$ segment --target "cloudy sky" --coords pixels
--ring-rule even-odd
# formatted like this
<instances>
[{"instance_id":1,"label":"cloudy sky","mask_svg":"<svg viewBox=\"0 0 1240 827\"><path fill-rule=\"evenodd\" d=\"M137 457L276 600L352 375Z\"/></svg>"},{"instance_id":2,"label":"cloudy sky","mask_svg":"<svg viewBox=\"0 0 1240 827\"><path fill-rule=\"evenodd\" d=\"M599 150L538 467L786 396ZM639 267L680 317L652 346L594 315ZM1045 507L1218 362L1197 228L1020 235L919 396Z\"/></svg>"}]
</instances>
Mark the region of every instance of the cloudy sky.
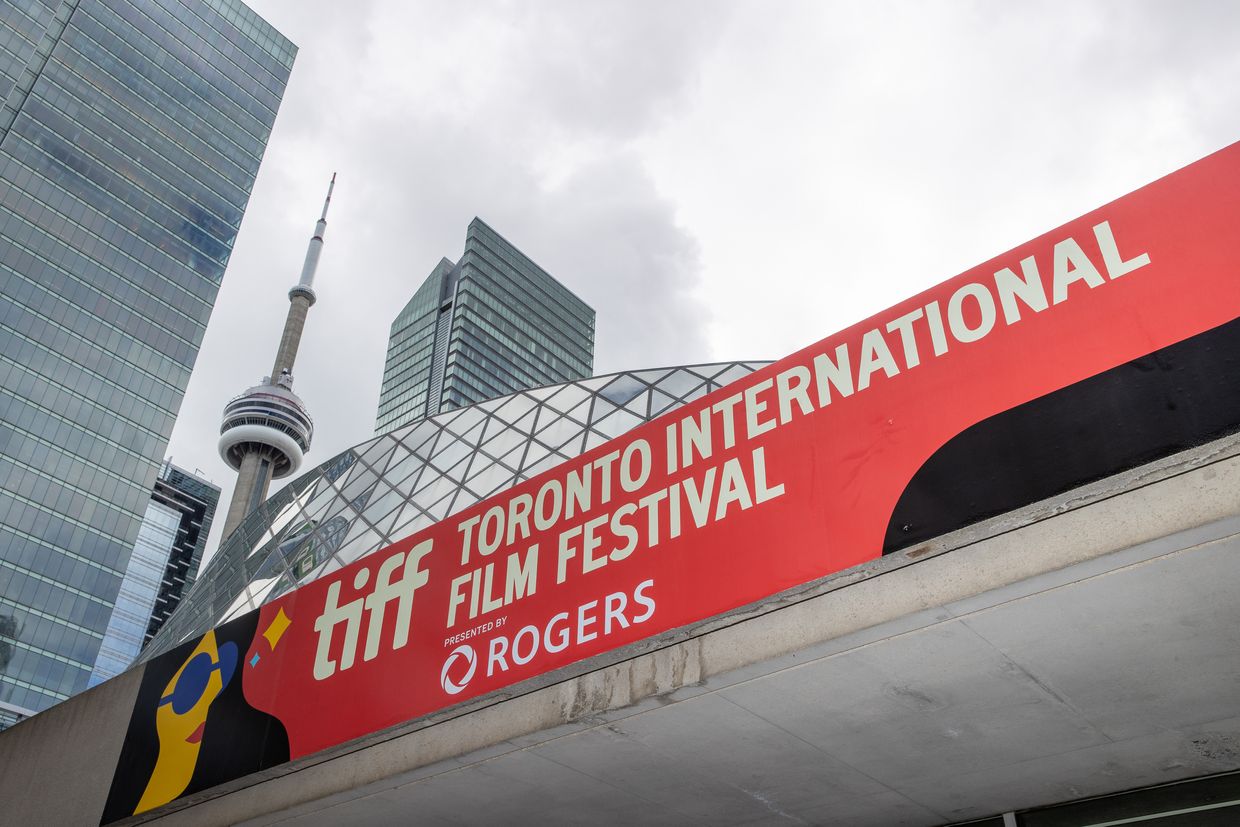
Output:
<instances>
[{"instance_id":1,"label":"cloudy sky","mask_svg":"<svg viewBox=\"0 0 1240 827\"><path fill-rule=\"evenodd\" d=\"M598 310L595 372L733 359L777 359L1240 138L1240 3L1218 2L702 2L655 0L524 2L248 0L301 48L169 448L175 463L201 472L231 493L233 475L215 454L223 403L267 372L330 173L340 173L294 386L317 420L311 466L371 436L390 321L439 259L461 255L467 222L477 214Z\"/></svg>"}]
</instances>

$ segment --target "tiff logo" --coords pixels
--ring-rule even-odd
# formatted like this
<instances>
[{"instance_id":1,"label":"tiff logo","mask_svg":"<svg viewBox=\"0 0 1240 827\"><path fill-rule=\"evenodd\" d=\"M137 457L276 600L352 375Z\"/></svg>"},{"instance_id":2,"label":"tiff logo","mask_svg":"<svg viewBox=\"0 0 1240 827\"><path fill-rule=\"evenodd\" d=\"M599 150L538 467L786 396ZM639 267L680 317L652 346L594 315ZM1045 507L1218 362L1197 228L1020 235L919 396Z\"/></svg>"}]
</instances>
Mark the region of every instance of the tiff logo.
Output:
<instances>
[{"instance_id":1,"label":"tiff logo","mask_svg":"<svg viewBox=\"0 0 1240 827\"><path fill-rule=\"evenodd\" d=\"M313 623L318 636L313 671L315 680L324 680L336 672L350 669L354 663L362 624L363 611L369 614L362 660L369 661L378 655L388 603L397 602L395 627L392 637L392 650L399 650L407 644L415 590L427 583L429 574L419 567L422 558L432 550L432 539L420 543L408 552L397 552L383 560L379 565L374 588L367 594L343 605L339 604L341 581L336 581L329 586L324 611ZM336 627L344 624L342 648L338 665L330 656ZM363 567L354 575L353 586L358 592L367 585L370 575L370 567ZM397 568L401 570L399 576L393 579Z\"/></svg>"}]
</instances>

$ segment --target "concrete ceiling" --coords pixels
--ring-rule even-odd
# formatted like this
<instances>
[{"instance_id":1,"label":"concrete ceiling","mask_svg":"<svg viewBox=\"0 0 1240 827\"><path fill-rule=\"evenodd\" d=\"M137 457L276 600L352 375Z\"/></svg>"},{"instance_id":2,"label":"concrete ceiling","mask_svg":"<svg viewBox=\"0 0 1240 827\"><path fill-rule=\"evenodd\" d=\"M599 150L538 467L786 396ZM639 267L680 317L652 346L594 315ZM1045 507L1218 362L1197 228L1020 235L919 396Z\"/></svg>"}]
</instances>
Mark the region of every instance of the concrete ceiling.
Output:
<instances>
[{"instance_id":1,"label":"concrete ceiling","mask_svg":"<svg viewBox=\"0 0 1240 827\"><path fill-rule=\"evenodd\" d=\"M710 680L596 720L511 740L389 780L249 822L304 827L414 823L422 825L557 824L747 824L932 825L1240 768L1240 517L1142 544L904 617L745 669L726 680Z\"/></svg>"}]
</instances>

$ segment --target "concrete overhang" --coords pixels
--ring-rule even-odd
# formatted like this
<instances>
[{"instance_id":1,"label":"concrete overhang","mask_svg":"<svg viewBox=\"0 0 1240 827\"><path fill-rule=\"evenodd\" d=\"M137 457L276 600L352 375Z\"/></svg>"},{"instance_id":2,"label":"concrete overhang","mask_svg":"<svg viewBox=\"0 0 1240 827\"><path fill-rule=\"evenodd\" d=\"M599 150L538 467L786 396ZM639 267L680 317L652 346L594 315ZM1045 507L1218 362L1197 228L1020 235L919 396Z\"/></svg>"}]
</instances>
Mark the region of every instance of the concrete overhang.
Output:
<instances>
[{"instance_id":1,"label":"concrete overhang","mask_svg":"<svg viewBox=\"0 0 1240 827\"><path fill-rule=\"evenodd\" d=\"M1232 437L1123 474L702 623L199 795L125 823L330 825L547 823L936 825L1240 768L1240 605L1233 594L1240 577L1240 438ZM24 723L0 737L0 794L23 812L65 815L55 823L97 823L137 685L136 671ZM72 743L74 720L101 733L95 773L76 779L69 797L48 789L54 753Z\"/></svg>"}]
</instances>

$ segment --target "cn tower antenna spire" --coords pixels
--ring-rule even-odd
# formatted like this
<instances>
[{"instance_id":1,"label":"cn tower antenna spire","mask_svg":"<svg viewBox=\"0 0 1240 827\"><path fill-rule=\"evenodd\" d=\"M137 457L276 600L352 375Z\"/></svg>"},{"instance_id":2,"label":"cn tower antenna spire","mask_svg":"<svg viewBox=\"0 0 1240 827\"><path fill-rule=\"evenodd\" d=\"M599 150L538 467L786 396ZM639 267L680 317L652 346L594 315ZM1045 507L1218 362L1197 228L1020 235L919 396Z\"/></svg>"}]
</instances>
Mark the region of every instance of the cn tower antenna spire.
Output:
<instances>
[{"instance_id":1,"label":"cn tower antenna spire","mask_svg":"<svg viewBox=\"0 0 1240 827\"><path fill-rule=\"evenodd\" d=\"M333 173L323 206L321 216L316 224L314 233L309 244L298 285L309 289L312 285L315 273L326 227L326 218L337 174Z\"/></svg>"},{"instance_id":2,"label":"cn tower antenna spire","mask_svg":"<svg viewBox=\"0 0 1240 827\"><path fill-rule=\"evenodd\" d=\"M322 248L327 223L326 218L336 178L333 172L321 213L308 246L299 280L288 292L290 306L271 373L263 381L226 405L219 444L220 456L239 473L223 529L223 537L227 538L244 518L265 500L271 480L289 475L298 470L310 445L314 426L304 403L292 390L293 369L309 308L316 302L317 297L312 287Z\"/></svg>"},{"instance_id":3,"label":"cn tower antenna spire","mask_svg":"<svg viewBox=\"0 0 1240 827\"><path fill-rule=\"evenodd\" d=\"M316 223L313 235L308 245L299 281L289 292L290 307L285 327L270 375L273 382L282 382L286 370L291 383L292 370L299 346L306 315L310 306L316 302L317 298L312 286L323 245L327 223L326 218L336 177L333 173L320 217Z\"/></svg>"}]
</instances>

